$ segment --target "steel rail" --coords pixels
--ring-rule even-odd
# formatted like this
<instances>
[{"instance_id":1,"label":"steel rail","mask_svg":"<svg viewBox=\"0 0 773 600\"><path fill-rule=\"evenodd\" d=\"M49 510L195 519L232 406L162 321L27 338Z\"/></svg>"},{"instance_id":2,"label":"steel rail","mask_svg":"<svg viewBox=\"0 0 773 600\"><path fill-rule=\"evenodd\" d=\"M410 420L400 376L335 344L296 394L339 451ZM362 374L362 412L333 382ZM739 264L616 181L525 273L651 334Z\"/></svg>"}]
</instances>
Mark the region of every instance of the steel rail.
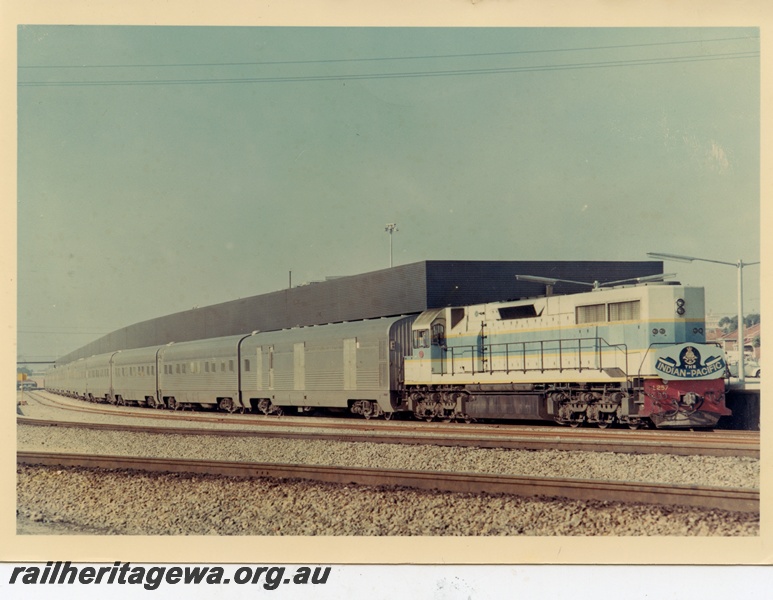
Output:
<instances>
[{"instance_id":1,"label":"steel rail","mask_svg":"<svg viewBox=\"0 0 773 600\"><path fill-rule=\"evenodd\" d=\"M528 428L499 424L473 424L457 425L439 423L348 420L344 423L334 418L315 420L311 417L270 417L259 415L230 415L210 416L188 412L143 410L134 408L130 413L120 407L74 406L43 396L43 404L49 402L77 412L125 417L133 417L155 421L178 421L182 419L195 423L217 423L227 425L248 425L256 429L231 430L186 428L191 435L234 435L351 441L367 441L377 443L423 444L533 450L556 449L572 451L715 456L736 456L760 458L760 437L757 431L724 431L702 432L575 429L549 426ZM86 422L46 421L19 416L16 422L33 425L133 430L131 426L90 424ZM338 430L342 433L285 433L261 431L265 427L280 429L295 427L310 430L319 429ZM150 426L133 426L139 431L186 434L182 428Z\"/></svg>"},{"instance_id":2,"label":"steel rail","mask_svg":"<svg viewBox=\"0 0 773 600\"><path fill-rule=\"evenodd\" d=\"M308 480L317 482L374 486L395 486L448 492L502 494L531 497L565 498L583 501L613 501L625 503L684 506L740 512L759 512L759 491L751 489L597 480L490 475L484 474L322 466L197 460L38 452L17 452L17 464L170 473L184 473L246 478L273 478L283 480Z\"/></svg>"},{"instance_id":3,"label":"steel rail","mask_svg":"<svg viewBox=\"0 0 773 600\"><path fill-rule=\"evenodd\" d=\"M681 456L729 456L759 458L759 446L723 442L694 440L690 443L681 442L632 440L607 440L594 437L585 439L567 438L551 433L534 432L529 435L511 435L507 437L488 438L480 436L456 437L452 435L439 436L435 433L410 430L403 434L380 434L373 431L326 433L312 430L303 432L291 431L270 431L263 429L204 429L189 427L163 427L155 425L129 425L117 423L95 423L68 421L54 421L29 417L16 417L17 424L38 427L56 427L164 435L172 435L236 437L257 437L271 439L313 440L347 442L367 442L377 444L425 445L476 448L503 448L513 450L555 450L587 452L614 452L632 454L665 454Z\"/></svg>"}]
</instances>

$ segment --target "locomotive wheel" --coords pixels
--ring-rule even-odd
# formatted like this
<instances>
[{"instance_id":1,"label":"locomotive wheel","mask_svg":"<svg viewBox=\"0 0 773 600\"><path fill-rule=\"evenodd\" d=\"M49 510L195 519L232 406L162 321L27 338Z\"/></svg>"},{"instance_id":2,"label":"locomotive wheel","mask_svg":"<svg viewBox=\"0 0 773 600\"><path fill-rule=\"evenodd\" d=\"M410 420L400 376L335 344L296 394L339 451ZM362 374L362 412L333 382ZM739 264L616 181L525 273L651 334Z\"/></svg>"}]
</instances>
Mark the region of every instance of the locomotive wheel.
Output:
<instances>
[{"instance_id":1,"label":"locomotive wheel","mask_svg":"<svg viewBox=\"0 0 773 600\"><path fill-rule=\"evenodd\" d=\"M219 403L220 410L227 412L234 412L235 411L233 400L230 398L222 398Z\"/></svg>"}]
</instances>

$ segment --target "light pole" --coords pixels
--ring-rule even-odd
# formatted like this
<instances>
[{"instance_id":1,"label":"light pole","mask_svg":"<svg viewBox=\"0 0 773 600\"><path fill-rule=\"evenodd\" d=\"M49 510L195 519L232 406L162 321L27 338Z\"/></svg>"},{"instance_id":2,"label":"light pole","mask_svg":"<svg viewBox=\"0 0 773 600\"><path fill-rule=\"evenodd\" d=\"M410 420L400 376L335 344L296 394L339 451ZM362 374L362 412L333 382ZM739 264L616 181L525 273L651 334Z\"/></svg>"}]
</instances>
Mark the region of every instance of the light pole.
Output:
<instances>
[{"instance_id":1,"label":"light pole","mask_svg":"<svg viewBox=\"0 0 773 600\"><path fill-rule=\"evenodd\" d=\"M690 262L697 261L728 265L737 267L738 271L737 296L738 324L737 330L738 342L738 379L740 383L744 383L745 379L744 364L744 331L743 308L743 267L760 264L760 261L744 263L741 258L736 262L729 262L688 256L650 252L646 254L651 258L660 259L673 260L683 262Z\"/></svg>"},{"instance_id":2,"label":"light pole","mask_svg":"<svg viewBox=\"0 0 773 600\"><path fill-rule=\"evenodd\" d=\"M399 231L396 223L388 223L386 226L385 231L389 233L390 245L390 268L392 268L393 264L392 240L393 232Z\"/></svg>"}]
</instances>

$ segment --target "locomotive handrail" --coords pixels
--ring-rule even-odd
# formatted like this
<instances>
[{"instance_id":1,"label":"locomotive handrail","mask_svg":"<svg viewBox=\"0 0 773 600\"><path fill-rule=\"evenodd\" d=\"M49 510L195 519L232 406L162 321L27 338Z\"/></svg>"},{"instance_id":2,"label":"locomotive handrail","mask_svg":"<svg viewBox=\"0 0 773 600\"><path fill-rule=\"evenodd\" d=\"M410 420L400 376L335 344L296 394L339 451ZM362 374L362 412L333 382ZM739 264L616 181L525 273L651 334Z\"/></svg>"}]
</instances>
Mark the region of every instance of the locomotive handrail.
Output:
<instances>
[{"instance_id":1,"label":"locomotive handrail","mask_svg":"<svg viewBox=\"0 0 773 600\"><path fill-rule=\"evenodd\" d=\"M470 374L520 371L525 374L530 371L555 371L562 372L573 367L565 366L564 358L577 351L577 371L585 369L603 371L603 353L609 350L614 350L622 353L625 365L624 374L628 377L628 349L626 344L611 344L601 337L583 337L532 341L508 342L484 345L481 352L480 345L468 345L447 347L443 349L449 355L450 371L451 376L463 372ZM586 351L590 349L597 359L595 367L583 367L582 360L583 342L593 342L585 347ZM545 352L558 349L558 366L546 366ZM527 364L528 355L539 358L539 365L531 368ZM504 368L495 366L494 358L504 358ZM511 358L520 358L521 366L511 365ZM462 370L458 363L470 364L470 371ZM441 363L441 373L446 374L445 364ZM480 368L476 368L477 359L481 361ZM572 343L570 348L566 348L566 343ZM530 349L530 345L536 348Z\"/></svg>"}]
</instances>

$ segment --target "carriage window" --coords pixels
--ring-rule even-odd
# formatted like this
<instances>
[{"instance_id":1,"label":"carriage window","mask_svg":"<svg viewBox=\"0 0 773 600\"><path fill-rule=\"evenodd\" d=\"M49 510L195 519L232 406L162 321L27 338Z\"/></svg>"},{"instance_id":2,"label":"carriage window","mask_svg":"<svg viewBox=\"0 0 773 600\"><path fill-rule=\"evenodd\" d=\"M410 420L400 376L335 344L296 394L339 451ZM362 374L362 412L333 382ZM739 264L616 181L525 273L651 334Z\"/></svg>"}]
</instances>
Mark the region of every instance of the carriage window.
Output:
<instances>
[{"instance_id":1,"label":"carriage window","mask_svg":"<svg viewBox=\"0 0 773 600\"><path fill-rule=\"evenodd\" d=\"M229 360L229 371L232 372L234 371L234 362L233 360Z\"/></svg>"},{"instance_id":2,"label":"carriage window","mask_svg":"<svg viewBox=\"0 0 773 600\"><path fill-rule=\"evenodd\" d=\"M609 304L609 321L635 320L639 319L640 311L640 300L635 301L621 302Z\"/></svg>"},{"instance_id":3,"label":"carriage window","mask_svg":"<svg viewBox=\"0 0 773 600\"><path fill-rule=\"evenodd\" d=\"M249 372L251 367L249 359L244 359L244 370L245 372Z\"/></svg>"},{"instance_id":4,"label":"carriage window","mask_svg":"<svg viewBox=\"0 0 773 600\"><path fill-rule=\"evenodd\" d=\"M594 304L596 305L578 306L576 308L576 323L578 324L598 322L606 322L606 304Z\"/></svg>"},{"instance_id":5,"label":"carriage window","mask_svg":"<svg viewBox=\"0 0 773 600\"><path fill-rule=\"evenodd\" d=\"M429 347L429 330L414 330L413 335L413 344L414 348L424 348Z\"/></svg>"}]
</instances>

